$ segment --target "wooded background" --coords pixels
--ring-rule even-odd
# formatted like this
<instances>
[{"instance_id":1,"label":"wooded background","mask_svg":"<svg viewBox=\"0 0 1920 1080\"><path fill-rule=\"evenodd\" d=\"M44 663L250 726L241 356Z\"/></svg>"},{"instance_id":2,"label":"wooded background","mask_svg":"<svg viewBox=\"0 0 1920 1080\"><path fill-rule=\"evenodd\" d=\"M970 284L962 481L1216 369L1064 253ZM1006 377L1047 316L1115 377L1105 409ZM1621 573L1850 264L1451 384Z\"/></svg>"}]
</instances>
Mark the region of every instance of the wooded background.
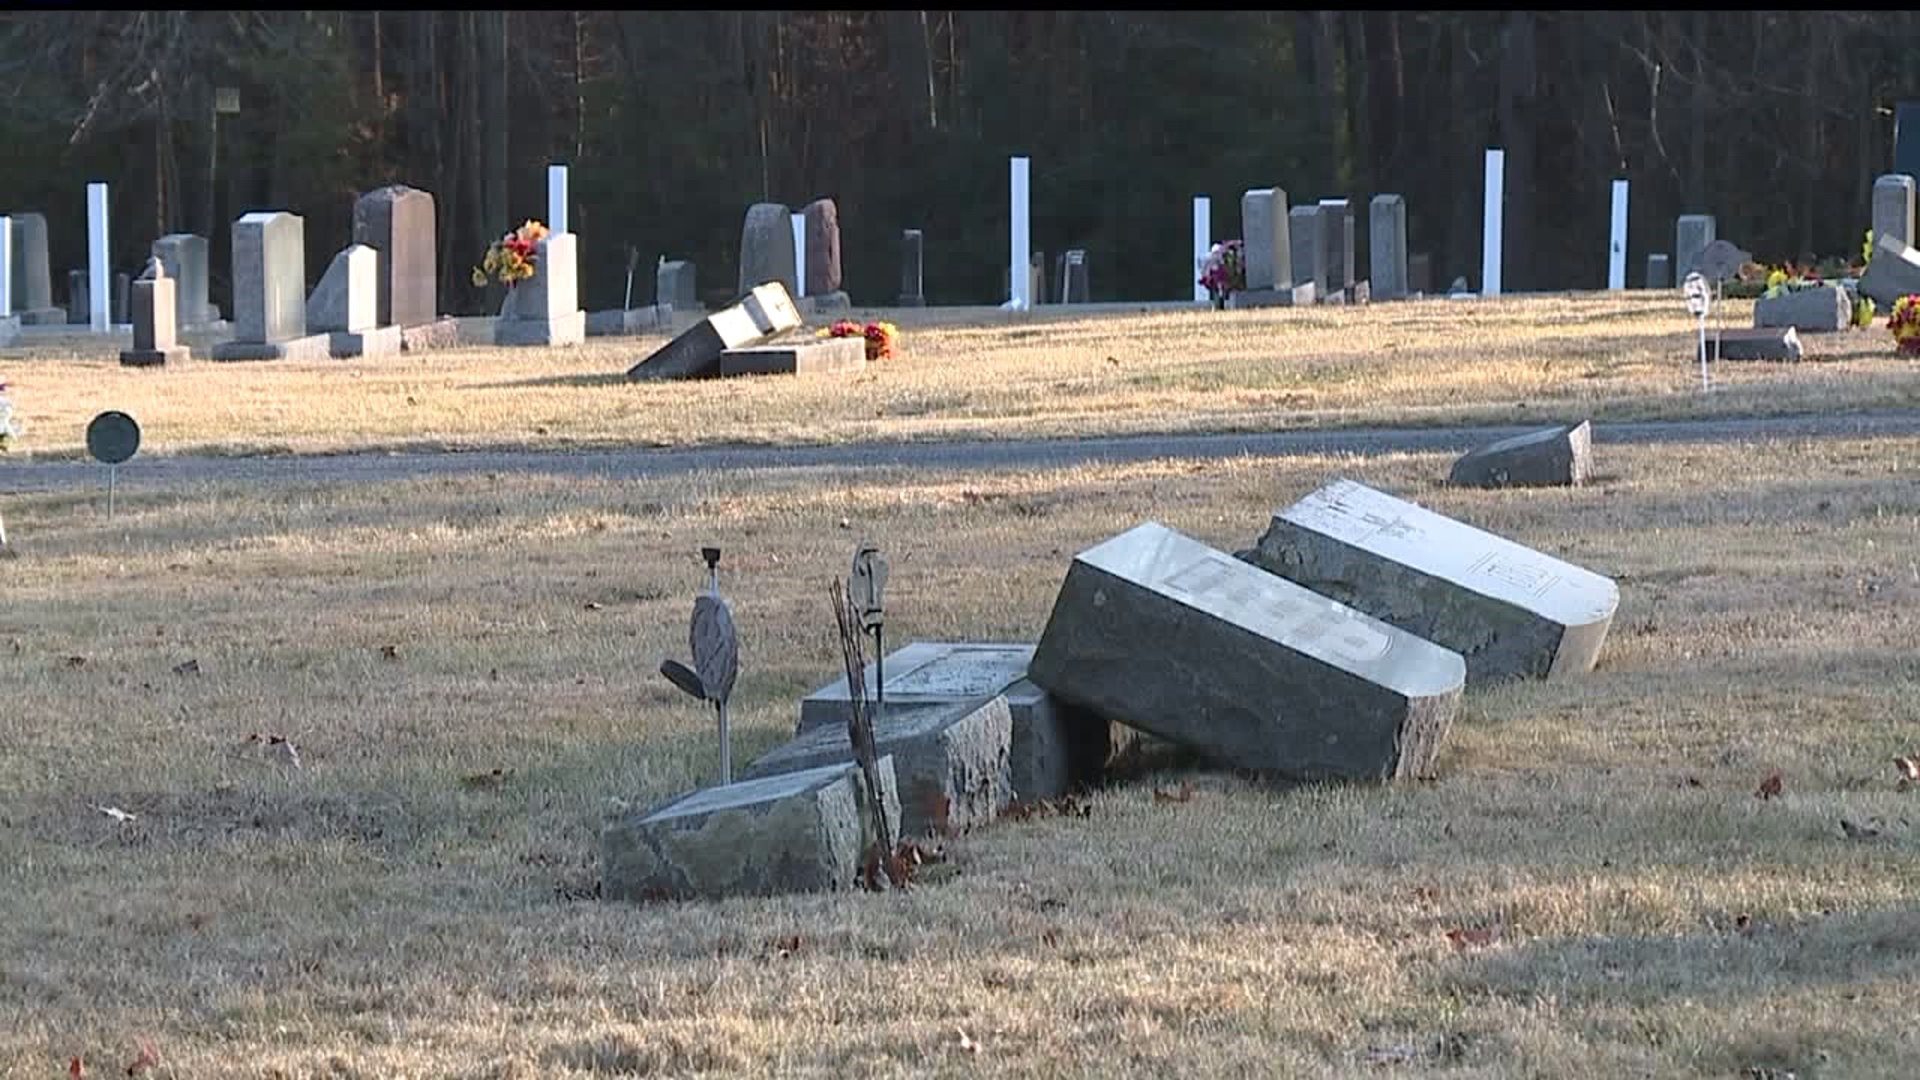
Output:
<instances>
[{"instance_id":1,"label":"wooded background","mask_svg":"<svg viewBox=\"0 0 1920 1080\"><path fill-rule=\"evenodd\" d=\"M695 259L704 299L731 298L743 212L752 201L838 200L847 288L857 304L891 303L899 291L901 229L926 231L926 287L931 303L998 303L1007 259L1007 156L1031 155L1035 250L1088 249L1094 299L1176 299L1191 296L1191 196L1213 196L1215 239L1239 235L1239 193L1279 184L1295 203L1348 195L1364 239L1366 200L1383 191L1406 196L1411 249L1432 253L1436 285L1462 274L1478 286L1483 150L1506 148L1505 290L1604 286L1611 179L1632 180L1629 282L1639 284L1647 253L1671 251L1676 214L1716 213L1720 233L1770 260L1855 252L1868 222L1871 180L1891 168L1892 103L1920 88L1915 12L823 12L519 12L13 12L0 14L0 206L48 213L56 287L85 260L84 183L111 183L113 268L136 271L156 235L192 230L212 239L216 298L227 300L228 222L251 209L287 209L305 216L310 285L349 238L353 197L389 181L429 189L438 199L442 311L475 314L498 304L466 280L489 240L527 217L545 218L545 164L570 163L583 307L618 307L629 243L642 255L634 301L649 302L655 257ZM238 88L241 113L214 118L215 88Z\"/></svg>"}]
</instances>

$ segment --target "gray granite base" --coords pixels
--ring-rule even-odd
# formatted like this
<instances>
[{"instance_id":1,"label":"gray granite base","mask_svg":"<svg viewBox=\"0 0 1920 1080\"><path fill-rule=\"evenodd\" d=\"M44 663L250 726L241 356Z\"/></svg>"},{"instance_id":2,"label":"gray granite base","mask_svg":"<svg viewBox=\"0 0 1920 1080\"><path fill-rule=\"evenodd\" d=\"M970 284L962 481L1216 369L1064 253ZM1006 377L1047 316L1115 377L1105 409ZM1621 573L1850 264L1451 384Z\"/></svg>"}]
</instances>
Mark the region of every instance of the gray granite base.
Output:
<instances>
[{"instance_id":1,"label":"gray granite base","mask_svg":"<svg viewBox=\"0 0 1920 1080\"><path fill-rule=\"evenodd\" d=\"M866 366L866 341L862 336L824 339L807 339L725 350L721 355L719 374L723 377L750 375L795 374L802 375L857 371Z\"/></svg>"},{"instance_id":2,"label":"gray granite base","mask_svg":"<svg viewBox=\"0 0 1920 1080\"><path fill-rule=\"evenodd\" d=\"M561 347L582 344L586 337L586 312L576 311L570 314L548 319L500 319L495 322L494 343L500 346L530 346Z\"/></svg>"},{"instance_id":3,"label":"gray granite base","mask_svg":"<svg viewBox=\"0 0 1920 1080\"><path fill-rule=\"evenodd\" d=\"M23 310L14 315L23 326L41 326L66 325L69 321L66 309L57 307Z\"/></svg>"},{"instance_id":4,"label":"gray granite base","mask_svg":"<svg viewBox=\"0 0 1920 1080\"><path fill-rule=\"evenodd\" d=\"M1309 282L1286 289L1243 290L1234 293L1228 298L1227 307L1231 310L1241 310L1270 307L1310 306L1316 302L1315 285Z\"/></svg>"},{"instance_id":5,"label":"gray granite base","mask_svg":"<svg viewBox=\"0 0 1920 1080\"><path fill-rule=\"evenodd\" d=\"M673 309L670 305L650 305L645 307L625 310L613 309L587 313L586 333L589 337L612 336L629 336L662 331L671 325Z\"/></svg>"},{"instance_id":6,"label":"gray granite base","mask_svg":"<svg viewBox=\"0 0 1920 1080\"><path fill-rule=\"evenodd\" d=\"M403 328L389 326L357 333L342 331L333 332L328 335L330 353L335 358L373 357L395 355L401 352L403 347Z\"/></svg>"},{"instance_id":7,"label":"gray granite base","mask_svg":"<svg viewBox=\"0 0 1920 1080\"><path fill-rule=\"evenodd\" d=\"M1803 348L1796 329L1790 326L1782 328L1759 328L1744 330L1737 329L1720 331L1717 337L1709 333L1707 346L1710 360L1741 361L1768 361L1799 362L1803 356Z\"/></svg>"},{"instance_id":8,"label":"gray granite base","mask_svg":"<svg viewBox=\"0 0 1920 1080\"><path fill-rule=\"evenodd\" d=\"M447 317L433 322L404 327L401 330L401 346L403 352L416 352L455 348L462 342L458 322Z\"/></svg>"},{"instance_id":9,"label":"gray granite base","mask_svg":"<svg viewBox=\"0 0 1920 1080\"><path fill-rule=\"evenodd\" d=\"M150 350L126 350L121 352L119 358L122 366L135 367L155 367L191 360L191 350L185 346L174 346L169 348Z\"/></svg>"},{"instance_id":10,"label":"gray granite base","mask_svg":"<svg viewBox=\"0 0 1920 1080\"><path fill-rule=\"evenodd\" d=\"M235 341L214 345L210 352L210 359L218 361L323 360L331 358L331 343L329 334L317 334L274 343L240 342Z\"/></svg>"},{"instance_id":11,"label":"gray granite base","mask_svg":"<svg viewBox=\"0 0 1920 1080\"><path fill-rule=\"evenodd\" d=\"M851 312L851 299L845 291L836 290L831 292L805 297L804 302L812 313L819 315L836 315Z\"/></svg>"},{"instance_id":12,"label":"gray granite base","mask_svg":"<svg viewBox=\"0 0 1920 1080\"><path fill-rule=\"evenodd\" d=\"M21 324L18 316L8 316L0 317L0 347L11 345L20 334Z\"/></svg>"}]
</instances>

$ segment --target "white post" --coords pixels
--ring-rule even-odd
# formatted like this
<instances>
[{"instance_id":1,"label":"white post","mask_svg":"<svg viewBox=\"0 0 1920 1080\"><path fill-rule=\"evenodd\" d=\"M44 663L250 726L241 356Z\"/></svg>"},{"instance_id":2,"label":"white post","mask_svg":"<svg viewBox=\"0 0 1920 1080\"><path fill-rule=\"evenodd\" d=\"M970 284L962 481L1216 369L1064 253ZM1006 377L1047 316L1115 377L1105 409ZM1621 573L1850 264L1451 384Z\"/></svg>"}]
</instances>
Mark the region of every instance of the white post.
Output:
<instances>
[{"instance_id":1,"label":"white post","mask_svg":"<svg viewBox=\"0 0 1920 1080\"><path fill-rule=\"evenodd\" d=\"M10 216L0 215L0 319L5 319L13 314L11 307L12 283L12 237Z\"/></svg>"},{"instance_id":2,"label":"white post","mask_svg":"<svg viewBox=\"0 0 1920 1080\"><path fill-rule=\"evenodd\" d=\"M1010 241L1010 294L1009 305L1012 309L1024 311L1031 309L1030 242L1029 220L1030 204L1030 158L1022 156L1010 157L1010 188L1011 210Z\"/></svg>"},{"instance_id":3,"label":"white post","mask_svg":"<svg viewBox=\"0 0 1920 1080\"><path fill-rule=\"evenodd\" d=\"M563 234L569 232L568 209L568 166L561 164L550 164L548 171L548 226L552 233Z\"/></svg>"},{"instance_id":4,"label":"white post","mask_svg":"<svg viewBox=\"0 0 1920 1080\"><path fill-rule=\"evenodd\" d=\"M792 213L790 219L795 255L796 287L795 298L806 297L806 283L805 270L806 264L805 215L800 213Z\"/></svg>"},{"instance_id":5,"label":"white post","mask_svg":"<svg viewBox=\"0 0 1920 1080\"><path fill-rule=\"evenodd\" d=\"M1199 281L1200 269L1211 249L1210 196L1194 196L1192 213L1194 258L1192 273L1194 279L1193 298L1197 303L1209 301L1209 292Z\"/></svg>"},{"instance_id":6,"label":"white post","mask_svg":"<svg viewBox=\"0 0 1920 1080\"><path fill-rule=\"evenodd\" d=\"M1623 179L1612 181L1611 232L1608 281L1609 290L1620 291L1626 288L1628 203L1629 181Z\"/></svg>"},{"instance_id":7,"label":"white post","mask_svg":"<svg viewBox=\"0 0 1920 1080\"><path fill-rule=\"evenodd\" d=\"M108 185L100 182L88 183L89 280L90 322L93 333L106 333L110 328L111 276L108 259Z\"/></svg>"},{"instance_id":8,"label":"white post","mask_svg":"<svg viewBox=\"0 0 1920 1080\"><path fill-rule=\"evenodd\" d=\"M1489 148L1485 156L1485 185L1483 255L1481 296L1496 297L1501 294L1501 263L1504 150Z\"/></svg>"}]
</instances>

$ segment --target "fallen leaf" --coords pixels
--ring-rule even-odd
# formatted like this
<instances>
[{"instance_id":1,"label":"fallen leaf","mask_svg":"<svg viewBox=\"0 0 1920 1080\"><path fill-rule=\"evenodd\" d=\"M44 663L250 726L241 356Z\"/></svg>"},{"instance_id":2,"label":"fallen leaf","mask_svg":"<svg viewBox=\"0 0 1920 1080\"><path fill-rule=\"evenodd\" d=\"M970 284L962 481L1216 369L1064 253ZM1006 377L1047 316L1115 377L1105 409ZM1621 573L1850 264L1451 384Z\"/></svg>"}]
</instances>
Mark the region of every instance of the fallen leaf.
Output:
<instances>
[{"instance_id":1,"label":"fallen leaf","mask_svg":"<svg viewBox=\"0 0 1920 1080\"><path fill-rule=\"evenodd\" d=\"M601 603L590 601L584 604L584 609L590 611L595 611L602 610L603 606Z\"/></svg>"},{"instance_id":2,"label":"fallen leaf","mask_svg":"<svg viewBox=\"0 0 1920 1080\"><path fill-rule=\"evenodd\" d=\"M1893 762L1902 779L1908 781L1920 781L1920 757L1895 757Z\"/></svg>"},{"instance_id":3,"label":"fallen leaf","mask_svg":"<svg viewBox=\"0 0 1920 1080\"><path fill-rule=\"evenodd\" d=\"M137 815L117 807L109 806L96 806L95 809L117 822L128 823L137 820Z\"/></svg>"},{"instance_id":4,"label":"fallen leaf","mask_svg":"<svg viewBox=\"0 0 1920 1080\"><path fill-rule=\"evenodd\" d=\"M1458 951L1473 948L1484 948L1492 945L1499 939L1500 932L1498 927L1483 927L1481 928L1461 928L1451 929L1446 932L1447 939Z\"/></svg>"},{"instance_id":5,"label":"fallen leaf","mask_svg":"<svg viewBox=\"0 0 1920 1080\"><path fill-rule=\"evenodd\" d=\"M1844 835L1848 838L1855 840L1869 840L1879 836L1881 832L1880 828L1866 824L1856 824L1844 818L1839 822Z\"/></svg>"},{"instance_id":6,"label":"fallen leaf","mask_svg":"<svg viewBox=\"0 0 1920 1080\"><path fill-rule=\"evenodd\" d=\"M1166 790L1155 788L1152 794L1153 804L1184 803L1192 801L1194 791L1191 782L1183 781L1178 789Z\"/></svg>"},{"instance_id":7,"label":"fallen leaf","mask_svg":"<svg viewBox=\"0 0 1920 1080\"><path fill-rule=\"evenodd\" d=\"M959 1037L958 1046L961 1051L970 1054L978 1054L981 1048L979 1043L969 1037L964 1029L956 1028Z\"/></svg>"},{"instance_id":8,"label":"fallen leaf","mask_svg":"<svg viewBox=\"0 0 1920 1080\"><path fill-rule=\"evenodd\" d=\"M142 1039L139 1044L139 1055L125 1068L125 1075L130 1077L137 1076L146 1070L159 1065L159 1058L150 1041Z\"/></svg>"},{"instance_id":9,"label":"fallen leaf","mask_svg":"<svg viewBox=\"0 0 1920 1080\"><path fill-rule=\"evenodd\" d=\"M461 782L464 786L475 789L485 789L499 786L513 775L514 770L510 768L505 769L497 767L487 772L473 774L463 777Z\"/></svg>"},{"instance_id":10,"label":"fallen leaf","mask_svg":"<svg viewBox=\"0 0 1920 1080\"><path fill-rule=\"evenodd\" d=\"M381 646L379 650L380 655L385 659L390 660L399 660L398 647L390 644Z\"/></svg>"},{"instance_id":11,"label":"fallen leaf","mask_svg":"<svg viewBox=\"0 0 1920 1080\"><path fill-rule=\"evenodd\" d=\"M1762 781L1755 793L1757 797L1763 800L1768 800L1781 794L1783 789L1783 780L1782 775L1779 771L1775 771Z\"/></svg>"},{"instance_id":12,"label":"fallen leaf","mask_svg":"<svg viewBox=\"0 0 1920 1080\"><path fill-rule=\"evenodd\" d=\"M189 675L199 675L201 670L198 660L194 658L172 667L173 674L184 676Z\"/></svg>"},{"instance_id":13,"label":"fallen leaf","mask_svg":"<svg viewBox=\"0 0 1920 1080\"><path fill-rule=\"evenodd\" d=\"M83 1061L81 1057L77 1056L73 1056L70 1060L69 1069L69 1074L72 1080L81 1080L85 1074Z\"/></svg>"},{"instance_id":14,"label":"fallen leaf","mask_svg":"<svg viewBox=\"0 0 1920 1080\"><path fill-rule=\"evenodd\" d=\"M65 658L64 662L66 667L75 669L83 667L88 663L88 658L80 655L73 655Z\"/></svg>"}]
</instances>

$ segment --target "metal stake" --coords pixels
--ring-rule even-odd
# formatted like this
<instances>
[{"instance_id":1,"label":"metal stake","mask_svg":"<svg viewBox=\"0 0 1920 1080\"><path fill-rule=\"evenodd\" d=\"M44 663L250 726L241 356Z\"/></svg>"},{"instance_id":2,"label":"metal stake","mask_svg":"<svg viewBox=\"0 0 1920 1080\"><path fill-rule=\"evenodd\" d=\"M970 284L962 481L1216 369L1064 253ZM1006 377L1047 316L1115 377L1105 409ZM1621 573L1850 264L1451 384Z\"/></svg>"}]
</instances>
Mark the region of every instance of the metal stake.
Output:
<instances>
[{"instance_id":1,"label":"metal stake","mask_svg":"<svg viewBox=\"0 0 1920 1080\"><path fill-rule=\"evenodd\" d=\"M114 517L115 509L115 496L117 465L109 465L109 521Z\"/></svg>"}]
</instances>

